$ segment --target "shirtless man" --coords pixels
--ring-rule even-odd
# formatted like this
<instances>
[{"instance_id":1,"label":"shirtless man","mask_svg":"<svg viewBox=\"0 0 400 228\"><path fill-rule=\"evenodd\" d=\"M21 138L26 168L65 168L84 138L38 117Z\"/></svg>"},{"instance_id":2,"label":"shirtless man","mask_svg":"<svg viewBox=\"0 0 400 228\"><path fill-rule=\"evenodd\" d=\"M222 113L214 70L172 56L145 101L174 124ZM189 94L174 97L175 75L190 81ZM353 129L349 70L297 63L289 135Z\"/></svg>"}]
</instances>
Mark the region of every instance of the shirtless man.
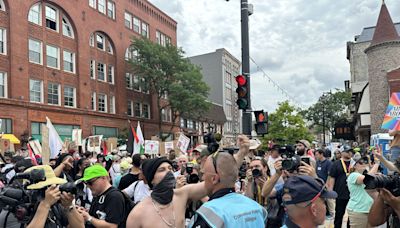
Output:
<instances>
[{"instance_id":1,"label":"shirtless man","mask_svg":"<svg viewBox=\"0 0 400 228\"><path fill-rule=\"evenodd\" d=\"M145 182L149 185L152 190L151 197L146 198L133 209L129 215L127 221L127 228L145 227L156 227L161 228L166 227L185 227L185 212L187 203L189 200L196 201L207 195L207 191L204 182L186 185L178 189L174 189L175 183L175 179L173 174L173 170L171 162L165 158L158 158L154 159L146 160L142 165ZM249 151L249 139L245 136L238 136L239 152L234 156L236 160L242 162L243 158Z\"/></svg>"}]
</instances>

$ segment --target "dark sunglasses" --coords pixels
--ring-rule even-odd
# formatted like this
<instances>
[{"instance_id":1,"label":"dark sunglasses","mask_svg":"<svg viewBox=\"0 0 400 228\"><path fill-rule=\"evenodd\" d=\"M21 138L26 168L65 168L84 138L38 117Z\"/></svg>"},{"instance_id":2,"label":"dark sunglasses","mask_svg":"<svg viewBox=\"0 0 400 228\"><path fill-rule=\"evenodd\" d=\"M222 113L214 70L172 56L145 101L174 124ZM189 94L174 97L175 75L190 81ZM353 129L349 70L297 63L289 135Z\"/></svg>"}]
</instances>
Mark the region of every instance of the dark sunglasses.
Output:
<instances>
[{"instance_id":1,"label":"dark sunglasses","mask_svg":"<svg viewBox=\"0 0 400 228\"><path fill-rule=\"evenodd\" d=\"M96 182L97 179L100 179L98 178L94 178L88 181L85 181L84 183L89 186L91 186L95 183L93 182Z\"/></svg>"},{"instance_id":2,"label":"dark sunglasses","mask_svg":"<svg viewBox=\"0 0 400 228\"><path fill-rule=\"evenodd\" d=\"M215 152L215 153L211 155L213 163L214 168L216 173L218 174L217 167L217 158L220 152L221 153L227 153L233 156L233 154L232 154L228 151L219 151Z\"/></svg>"}]
</instances>

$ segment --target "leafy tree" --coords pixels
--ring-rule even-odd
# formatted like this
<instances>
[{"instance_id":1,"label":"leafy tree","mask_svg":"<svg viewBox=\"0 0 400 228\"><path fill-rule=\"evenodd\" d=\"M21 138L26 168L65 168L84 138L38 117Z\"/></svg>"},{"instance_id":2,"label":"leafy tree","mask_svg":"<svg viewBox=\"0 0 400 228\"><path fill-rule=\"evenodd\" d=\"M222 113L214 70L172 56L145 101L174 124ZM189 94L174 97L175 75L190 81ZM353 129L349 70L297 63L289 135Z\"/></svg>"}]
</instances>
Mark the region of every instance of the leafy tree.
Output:
<instances>
[{"instance_id":1,"label":"leafy tree","mask_svg":"<svg viewBox=\"0 0 400 228\"><path fill-rule=\"evenodd\" d=\"M158 122L160 137L163 141L168 137L180 116L188 118L197 118L206 112L210 105L206 100L208 95L209 88L206 83L202 80L202 75L200 69L196 66L190 63L189 60L183 57L184 52L179 48L172 45L162 46L155 43L147 39L135 38L132 43L131 49L136 51L136 56L130 60L133 73L140 76L143 80L140 80L143 86L149 89L150 93L156 97L157 110L159 118ZM172 113L172 125L167 135L162 135L162 109L171 109Z\"/></svg>"},{"instance_id":2,"label":"leafy tree","mask_svg":"<svg viewBox=\"0 0 400 228\"><path fill-rule=\"evenodd\" d=\"M294 106L290 105L288 101L280 103L276 111L269 114L269 133L265 136L265 140L275 140L282 143L287 144L294 144L298 140L302 139L306 139L312 141L313 137L306 126L305 122L302 116L299 112Z\"/></svg>"},{"instance_id":3,"label":"leafy tree","mask_svg":"<svg viewBox=\"0 0 400 228\"><path fill-rule=\"evenodd\" d=\"M351 102L351 94L342 90L336 89L336 91L327 93L322 95L316 103L309 108L301 112L308 121L310 121L312 127L319 133L323 133L323 128L329 131L333 134L335 124L347 120L347 111L349 106Z\"/></svg>"}]
</instances>

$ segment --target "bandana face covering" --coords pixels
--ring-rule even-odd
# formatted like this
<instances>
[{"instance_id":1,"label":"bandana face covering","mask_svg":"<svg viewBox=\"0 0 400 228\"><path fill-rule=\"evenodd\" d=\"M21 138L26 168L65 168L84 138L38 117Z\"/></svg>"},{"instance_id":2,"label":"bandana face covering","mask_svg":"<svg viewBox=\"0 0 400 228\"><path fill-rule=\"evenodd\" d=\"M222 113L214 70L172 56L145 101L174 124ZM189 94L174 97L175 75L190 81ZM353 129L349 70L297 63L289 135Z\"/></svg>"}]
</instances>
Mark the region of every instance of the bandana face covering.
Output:
<instances>
[{"instance_id":1,"label":"bandana face covering","mask_svg":"<svg viewBox=\"0 0 400 228\"><path fill-rule=\"evenodd\" d=\"M157 203L165 205L170 203L172 200L174 192L173 190L175 186L176 181L174 176L172 172L168 172L159 184L155 185L151 194L151 198L157 202Z\"/></svg>"}]
</instances>

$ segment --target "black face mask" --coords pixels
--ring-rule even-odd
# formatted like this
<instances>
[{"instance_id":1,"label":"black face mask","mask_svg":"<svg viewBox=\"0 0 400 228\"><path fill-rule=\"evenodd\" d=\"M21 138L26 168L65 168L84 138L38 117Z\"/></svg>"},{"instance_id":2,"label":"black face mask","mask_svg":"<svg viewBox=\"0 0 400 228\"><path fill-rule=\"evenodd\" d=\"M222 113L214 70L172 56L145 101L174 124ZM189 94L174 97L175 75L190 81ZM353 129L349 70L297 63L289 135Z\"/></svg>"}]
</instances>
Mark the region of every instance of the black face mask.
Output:
<instances>
[{"instance_id":1,"label":"black face mask","mask_svg":"<svg viewBox=\"0 0 400 228\"><path fill-rule=\"evenodd\" d=\"M157 202L157 203L165 205L170 203L173 199L174 189L176 181L174 176L172 172L168 172L159 184L155 185L151 194L151 198Z\"/></svg>"}]
</instances>

